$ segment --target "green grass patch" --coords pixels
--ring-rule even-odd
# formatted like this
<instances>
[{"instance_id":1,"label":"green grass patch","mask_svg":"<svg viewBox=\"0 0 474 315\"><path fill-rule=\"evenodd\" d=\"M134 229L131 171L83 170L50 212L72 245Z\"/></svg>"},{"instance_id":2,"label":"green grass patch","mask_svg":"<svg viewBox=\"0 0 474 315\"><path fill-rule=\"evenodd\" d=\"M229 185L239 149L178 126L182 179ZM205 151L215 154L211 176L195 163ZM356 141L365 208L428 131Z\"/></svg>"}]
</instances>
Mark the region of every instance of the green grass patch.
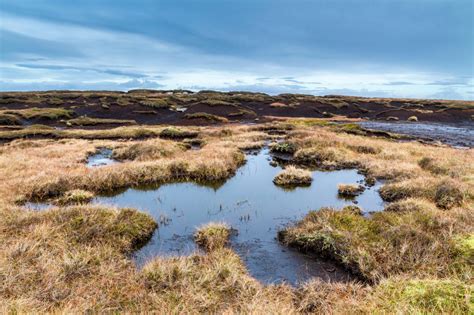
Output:
<instances>
[{"instance_id":1,"label":"green grass patch","mask_svg":"<svg viewBox=\"0 0 474 315\"><path fill-rule=\"evenodd\" d=\"M121 124L123 125L136 124L136 120L128 120L114 119L96 118L84 116L83 116L76 118L65 121L68 126L93 126L103 124Z\"/></svg>"},{"instance_id":2,"label":"green grass patch","mask_svg":"<svg viewBox=\"0 0 474 315\"><path fill-rule=\"evenodd\" d=\"M227 123L229 120L227 118L220 116L203 112L199 112L195 113L186 114L183 116L187 119L204 119L211 122L222 123Z\"/></svg>"},{"instance_id":3,"label":"green grass patch","mask_svg":"<svg viewBox=\"0 0 474 315\"><path fill-rule=\"evenodd\" d=\"M400 313L409 314L472 314L474 311L474 302L473 298L474 286L457 280L436 280L401 280L397 281L391 280L385 281L381 285L377 286L371 298L373 307L377 312L384 313L391 313L395 310Z\"/></svg>"},{"instance_id":4,"label":"green grass patch","mask_svg":"<svg viewBox=\"0 0 474 315\"><path fill-rule=\"evenodd\" d=\"M55 120L62 119L71 118L74 113L73 111L61 108L43 108L31 107L33 108L10 110L0 110L0 114L6 114L15 115L21 117L25 119L46 119Z\"/></svg>"}]
</instances>

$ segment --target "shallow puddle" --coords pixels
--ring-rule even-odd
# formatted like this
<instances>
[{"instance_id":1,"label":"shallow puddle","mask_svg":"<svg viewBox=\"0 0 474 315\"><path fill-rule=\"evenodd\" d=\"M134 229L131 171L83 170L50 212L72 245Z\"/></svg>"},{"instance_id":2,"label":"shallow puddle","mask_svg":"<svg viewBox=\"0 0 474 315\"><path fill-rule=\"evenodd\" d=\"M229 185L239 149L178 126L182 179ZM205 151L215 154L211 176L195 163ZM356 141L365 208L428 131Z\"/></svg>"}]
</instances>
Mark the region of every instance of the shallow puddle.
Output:
<instances>
[{"instance_id":1,"label":"shallow puddle","mask_svg":"<svg viewBox=\"0 0 474 315\"><path fill-rule=\"evenodd\" d=\"M362 127L372 129L393 132L418 137L424 139L439 141L457 147L470 148L474 147L474 124L468 123L453 125L434 123L404 122L389 122L369 121L359 122Z\"/></svg>"},{"instance_id":2,"label":"shallow puddle","mask_svg":"<svg viewBox=\"0 0 474 315\"><path fill-rule=\"evenodd\" d=\"M96 167L110 165L117 163L119 162L113 159L112 158L112 149L102 148L95 153L89 156L87 159L86 165L89 167Z\"/></svg>"},{"instance_id":3,"label":"shallow puddle","mask_svg":"<svg viewBox=\"0 0 474 315\"><path fill-rule=\"evenodd\" d=\"M362 182L365 178L354 170L345 170L329 172L313 171L313 184L309 187L286 190L275 186L272 181L281 168L270 166L270 156L268 150L264 149L255 155L248 155L246 164L237 171L236 175L220 187L215 189L194 183L176 183L162 185L154 189L143 189L131 188L115 196L98 197L92 202L123 207L133 207L151 214L159 224L150 242L138 251L134 257L139 266L158 255L186 255L198 250L193 240L195 228L210 221L225 222L239 232L231 238L231 246L239 254L249 270L250 274L264 283L287 282L295 284L313 277L318 277L328 281L344 281L352 278L349 274L330 263L299 253L279 244L276 239L277 231L286 225L301 218L311 210L326 206L340 207L354 203L337 197L337 184ZM383 209L383 203L378 193L381 184L377 183L355 199L357 205L367 212Z\"/></svg>"}]
</instances>

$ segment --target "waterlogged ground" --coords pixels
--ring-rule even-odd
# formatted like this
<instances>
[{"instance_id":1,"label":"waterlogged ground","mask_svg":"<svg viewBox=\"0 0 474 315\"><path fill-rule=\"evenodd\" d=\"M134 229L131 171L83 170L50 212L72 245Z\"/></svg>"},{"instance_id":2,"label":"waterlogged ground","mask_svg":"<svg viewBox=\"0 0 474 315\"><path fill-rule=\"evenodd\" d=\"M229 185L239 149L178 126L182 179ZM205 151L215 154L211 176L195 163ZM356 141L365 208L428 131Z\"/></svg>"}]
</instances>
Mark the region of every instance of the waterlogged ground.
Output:
<instances>
[{"instance_id":1,"label":"waterlogged ground","mask_svg":"<svg viewBox=\"0 0 474 315\"><path fill-rule=\"evenodd\" d=\"M88 158L86 163L88 167L96 167L110 165L117 163L118 161L112 159L112 150L110 149L105 148L101 148L97 153L90 156Z\"/></svg>"},{"instance_id":2,"label":"waterlogged ground","mask_svg":"<svg viewBox=\"0 0 474 315\"><path fill-rule=\"evenodd\" d=\"M463 147L470 148L474 147L474 123L466 123L453 125L434 123L406 122L389 122L369 121L359 122L362 127L370 129L380 130L409 135L412 136L428 140L439 141L443 143L458 147Z\"/></svg>"},{"instance_id":3,"label":"waterlogged ground","mask_svg":"<svg viewBox=\"0 0 474 315\"><path fill-rule=\"evenodd\" d=\"M137 208L150 214L155 218L159 225L150 242L135 254L135 259L138 265L142 265L150 259L158 255L186 255L198 250L193 240L193 233L197 227L210 221L225 222L238 231L231 237L231 245L244 261L251 275L265 283L272 283L286 281L294 284L312 277L318 277L328 281L342 281L349 280L351 276L329 262L322 261L291 250L279 244L275 237L279 229L304 215L310 210L326 206L342 207L354 203L337 197L337 187L338 183L354 183L363 181L364 177L353 170L345 170L330 172L313 171L313 184L309 187L285 190L274 185L272 181L281 168L269 166L270 158L267 148L256 154L247 156L247 163L237 171L236 175L217 189L192 183L180 183L166 184L159 187L143 189L132 188L113 196L96 197L94 203ZM355 199L365 212L382 210L382 201L377 191L380 186L380 182Z\"/></svg>"}]
</instances>

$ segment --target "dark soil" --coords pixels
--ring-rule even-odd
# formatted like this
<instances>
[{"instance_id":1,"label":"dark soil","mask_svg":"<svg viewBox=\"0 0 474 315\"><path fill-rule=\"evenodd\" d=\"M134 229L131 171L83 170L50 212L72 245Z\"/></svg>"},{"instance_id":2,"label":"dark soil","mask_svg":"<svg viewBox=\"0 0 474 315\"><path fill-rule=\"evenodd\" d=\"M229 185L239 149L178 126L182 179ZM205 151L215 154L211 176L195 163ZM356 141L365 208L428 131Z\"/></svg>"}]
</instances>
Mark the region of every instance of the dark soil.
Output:
<instances>
[{"instance_id":1,"label":"dark soil","mask_svg":"<svg viewBox=\"0 0 474 315\"><path fill-rule=\"evenodd\" d=\"M2 109L49 108L62 107L73 111L75 117L86 116L93 118L132 120L144 125L166 124L185 125L206 125L220 123L215 120L202 118L196 119L185 118L185 114L206 113L225 118L230 122L263 122L271 120L271 117L295 117L328 118L339 116L383 121L390 117L396 117L400 121L405 121L410 117L415 115L420 122L457 123L472 121L474 113L474 101L454 101L368 98L340 96L317 96L293 94L284 94L273 96L261 93L237 92L226 93L210 91L193 92L180 90L172 91L144 90L134 90L127 92L93 91L6 92L0 93L0 114ZM67 127L65 120L54 120L43 118L19 119L23 125L40 124L56 127ZM91 126L78 126L85 129L93 128L97 129L117 127L117 124L102 123Z\"/></svg>"}]
</instances>

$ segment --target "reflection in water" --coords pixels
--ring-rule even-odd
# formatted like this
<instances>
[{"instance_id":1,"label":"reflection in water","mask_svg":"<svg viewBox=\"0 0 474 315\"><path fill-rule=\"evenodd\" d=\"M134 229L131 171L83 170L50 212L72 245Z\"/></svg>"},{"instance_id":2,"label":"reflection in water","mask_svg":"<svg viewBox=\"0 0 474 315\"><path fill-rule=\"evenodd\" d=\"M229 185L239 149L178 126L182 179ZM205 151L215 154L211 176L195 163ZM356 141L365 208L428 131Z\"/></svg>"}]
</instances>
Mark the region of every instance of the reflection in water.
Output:
<instances>
[{"instance_id":1,"label":"reflection in water","mask_svg":"<svg viewBox=\"0 0 474 315\"><path fill-rule=\"evenodd\" d=\"M268 150L266 149L255 155L248 155L246 164L238 170L235 176L218 188L212 188L192 183L175 183L163 185L154 189L129 189L115 196L96 197L95 203L115 205L119 207L132 207L145 211L153 216L160 225L150 242L135 254L136 261L140 266L157 255L186 255L198 250L193 240L193 233L198 226L211 221L226 222L239 232L231 238L231 245L245 263L251 275L265 283L271 283L284 281L295 283L314 277L335 281L350 280L350 275L326 262L299 253L280 245L276 239L277 231L287 224L303 217L308 211L326 206L340 207L353 203L337 197L337 184L362 182L364 178L354 170L345 170L329 172L313 171L313 184L309 187L284 190L274 185L271 181L282 168L270 166ZM359 206L366 212L381 210L383 203L377 191L381 184L377 183L355 199Z\"/></svg>"}]
</instances>

